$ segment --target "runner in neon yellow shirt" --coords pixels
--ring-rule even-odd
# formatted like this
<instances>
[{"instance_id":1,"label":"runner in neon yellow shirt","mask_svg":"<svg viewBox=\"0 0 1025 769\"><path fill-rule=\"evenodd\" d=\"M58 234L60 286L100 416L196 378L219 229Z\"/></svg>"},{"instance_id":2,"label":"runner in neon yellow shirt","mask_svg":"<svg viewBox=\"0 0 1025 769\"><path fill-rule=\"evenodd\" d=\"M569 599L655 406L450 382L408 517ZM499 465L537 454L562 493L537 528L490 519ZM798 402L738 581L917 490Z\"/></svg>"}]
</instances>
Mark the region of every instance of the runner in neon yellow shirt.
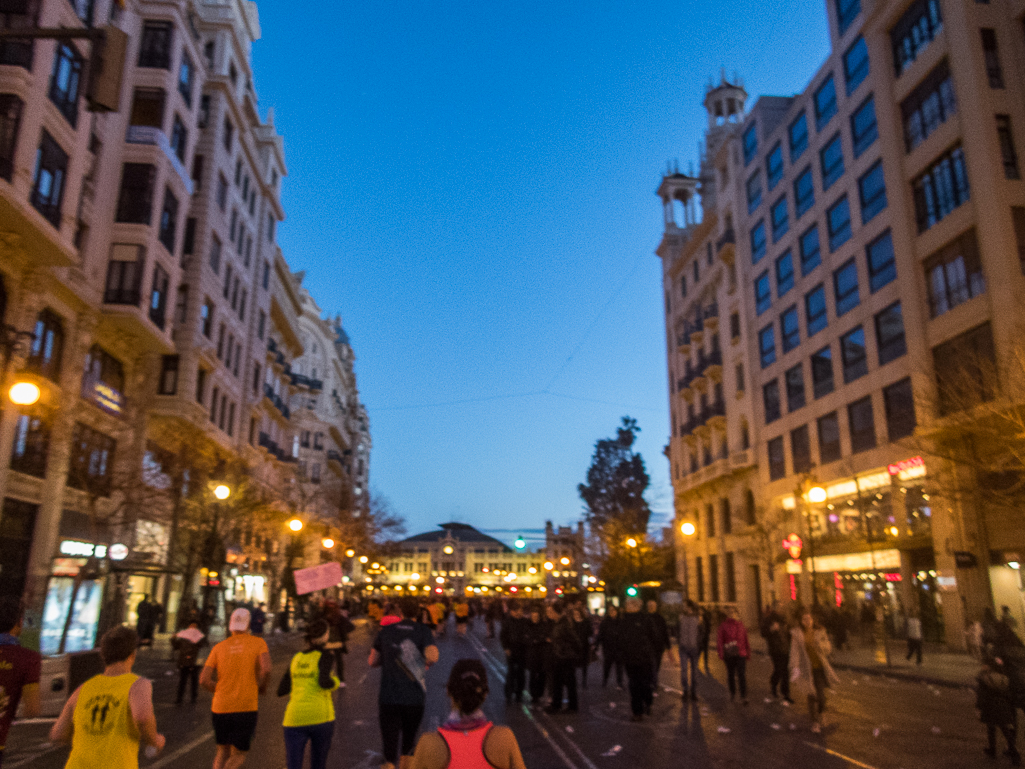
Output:
<instances>
[{"instance_id":1,"label":"runner in neon yellow shirt","mask_svg":"<svg viewBox=\"0 0 1025 769\"><path fill-rule=\"evenodd\" d=\"M295 655L278 688L278 697L290 695L283 722L287 765L288 769L302 769L304 753L307 742L311 743L311 769L325 769L327 757L331 745L335 722L335 714L332 697L340 682L332 673L333 656L323 649L329 638L329 626L323 619L310 624L306 633L306 650Z\"/></svg>"}]
</instances>

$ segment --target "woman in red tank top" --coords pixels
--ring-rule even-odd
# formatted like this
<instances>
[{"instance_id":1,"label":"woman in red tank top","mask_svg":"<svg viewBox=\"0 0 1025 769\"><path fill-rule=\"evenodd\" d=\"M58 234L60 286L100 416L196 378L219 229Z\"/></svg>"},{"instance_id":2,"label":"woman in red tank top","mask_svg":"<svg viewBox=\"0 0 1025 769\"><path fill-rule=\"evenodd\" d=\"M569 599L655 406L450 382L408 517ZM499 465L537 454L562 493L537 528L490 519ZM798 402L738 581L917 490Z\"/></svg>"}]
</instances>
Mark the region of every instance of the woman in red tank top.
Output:
<instances>
[{"instance_id":1,"label":"woman in red tank top","mask_svg":"<svg viewBox=\"0 0 1025 769\"><path fill-rule=\"evenodd\" d=\"M447 685L447 690L453 709L448 719L436 732L425 734L421 737L412 760L412 769L526 769L514 734L508 727L492 725L481 709L489 693L487 673L482 663L475 659L463 659L456 662L452 669Z\"/></svg>"}]
</instances>

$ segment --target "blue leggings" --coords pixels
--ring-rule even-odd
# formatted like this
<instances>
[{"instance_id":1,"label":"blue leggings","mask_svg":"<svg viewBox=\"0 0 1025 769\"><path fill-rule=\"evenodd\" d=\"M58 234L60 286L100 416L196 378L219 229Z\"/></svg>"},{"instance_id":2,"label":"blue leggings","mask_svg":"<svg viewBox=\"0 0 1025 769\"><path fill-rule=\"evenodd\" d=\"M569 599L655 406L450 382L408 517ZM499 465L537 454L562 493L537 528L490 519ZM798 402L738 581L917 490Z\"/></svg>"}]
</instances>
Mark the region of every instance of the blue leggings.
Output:
<instances>
[{"instance_id":1,"label":"blue leggings","mask_svg":"<svg viewBox=\"0 0 1025 769\"><path fill-rule=\"evenodd\" d=\"M286 753L287 769L302 769L304 753L307 742L311 742L311 769L325 769L334 731L334 721L306 726L284 727L284 738Z\"/></svg>"}]
</instances>

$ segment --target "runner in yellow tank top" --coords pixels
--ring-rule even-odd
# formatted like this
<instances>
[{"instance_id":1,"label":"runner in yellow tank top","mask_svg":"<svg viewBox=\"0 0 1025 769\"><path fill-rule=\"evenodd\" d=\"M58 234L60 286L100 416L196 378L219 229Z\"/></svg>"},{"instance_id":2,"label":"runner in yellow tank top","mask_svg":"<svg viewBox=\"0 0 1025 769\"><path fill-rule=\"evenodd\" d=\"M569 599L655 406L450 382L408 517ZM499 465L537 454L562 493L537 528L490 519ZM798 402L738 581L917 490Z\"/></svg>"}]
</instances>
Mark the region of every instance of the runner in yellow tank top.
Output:
<instances>
[{"instance_id":1,"label":"runner in yellow tank top","mask_svg":"<svg viewBox=\"0 0 1025 769\"><path fill-rule=\"evenodd\" d=\"M150 681L130 673L135 660L138 639L134 629L118 626L107 632L101 641L101 655L106 666L104 673L89 679L71 695L49 736L53 742L71 743L72 749L65 769L137 769L140 739L150 747L149 756L155 756L164 746L165 738L157 732L152 702L152 686Z\"/></svg>"}]
</instances>

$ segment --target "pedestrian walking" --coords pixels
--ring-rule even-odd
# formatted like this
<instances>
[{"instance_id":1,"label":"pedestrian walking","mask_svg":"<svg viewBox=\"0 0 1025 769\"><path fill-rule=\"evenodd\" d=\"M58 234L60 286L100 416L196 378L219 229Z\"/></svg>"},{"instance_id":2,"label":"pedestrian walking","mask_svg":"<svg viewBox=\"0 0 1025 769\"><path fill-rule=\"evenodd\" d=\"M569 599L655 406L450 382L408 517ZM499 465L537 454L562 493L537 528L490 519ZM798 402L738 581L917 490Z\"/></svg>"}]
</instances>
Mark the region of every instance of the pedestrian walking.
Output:
<instances>
[{"instance_id":1,"label":"pedestrian walking","mask_svg":"<svg viewBox=\"0 0 1025 769\"><path fill-rule=\"evenodd\" d=\"M717 634L717 647L719 658L725 663L731 702L735 699L738 687L742 704L747 706L746 663L750 655L749 641L746 629L739 618L739 610L732 606L727 609L727 616L720 625Z\"/></svg>"},{"instance_id":2,"label":"pedestrian walking","mask_svg":"<svg viewBox=\"0 0 1025 769\"><path fill-rule=\"evenodd\" d=\"M621 639L620 617L618 608L612 604L608 604L605 615L599 624L597 636L597 644L601 650L603 664L602 669L602 686L606 688L610 673L614 666L616 684L619 689L623 689L623 680L624 666L620 655Z\"/></svg>"},{"instance_id":3,"label":"pedestrian walking","mask_svg":"<svg viewBox=\"0 0 1025 769\"><path fill-rule=\"evenodd\" d=\"M773 699L777 699L782 695L782 702L788 705L793 704L790 694L790 672L789 668L791 635L786 619L779 610L778 603L775 603L763 618L760 630L763 638L765 639L769 656L772 663L772 672L770 678L770 685Z\"/></svg>"},{"instance_id":4,"label":"pedestrian walking","mask_svg":"<svg viewBox=\"0 0 1025 769\"><path fill-rule=\"evenodd\" d=\"M264 607L265 603L258 603L251 613L251 633L258 636L263 636L267 616Z\"/></svg>"},{"instance_id":5,"label":"pedestrian walking","mask_svg":"<svg viewBox=\"0 0 1025 769\"><path fill-rule=\"evenodd\" d=\"M515 735L509 727L494 725L483 713L482 708L489 691L487 673L482 663L475 659L460 659L453 665L446 688L452 707L450 716L435 732L424 734L419 740L412 761L412 769L526 769Z\"/></svg>"},{"instance_id":6,"label":"pedestrian walking","mask_svg":"<svg viewBox=\"0 0 1025 769\"><path fill-rule=\"evenodd\" d=\"M215 740L217 750L212 769L237 769L241 767L250 748L257 724L259 695L265 692L271 670L271 663L269 649L265 640L250 634L250 612L243 608L233 610L229 620L229 637L214 646L207 658L200 677L200 684L214 695L211 708Z\"/></svg>"},{"instance_id":7,"label":"pedestrian walking","mask_svg":"<svg viewBox=\"0 0 1025 769\"><path fill-rule=\"evenodd\" d=\"M18 711L19 705L23 705L23 718L34 718L40 714L40 699L41 655L37 652L22 647L18 641L22 628L22 608L19 600L11 597L0 598L0 766L2 761L8 731Z\"/></svg>"},{"instance_id":8,"label":"pedestrian walking","mask_svg":"<svg viewBox=\"0 0 1025 769\"><path fill-rule=\"evenodd\" d=\"M340 680L331 673L334 664L333 653L324 649L330 636L330 628L326 620L320 619L311 623L305 632L305 650L294 655L277 689L278 697L289 696L283 722L287 769L302 769L306 744L310 744L310 769L325 769L334 731L335 715L332 694L339 686Z\"/></svg>"},{"instance_id":9,"label":"pedestrian walking","mask_svg":"<svg viewBox=\"0 0 1025 769\"><path fill-rule=\"evenodd\" d=\"M831 647L826 630L815 622L810 609L804 609L800 615L800 624L791 631L790 658L789 662L792 691L796 694L806 698L812 723L812 731L816 733L821 732L822 716L826 706L825 690L839 681L829 662Z\"/></svg>"},{"instance_id":10,"label":"pedestrian walking","mask_svg":"<svg viewBox=\"0 0 1025 769\"><path fill-rule=\"evenodd\" d=\"M523 615L522 606L516 599L510 602L508 617L502 622L499 639L505 653L507 662L507 670L504 693L507 705L513 701L520 703L526 686L526 670L529 642L527 625L528 621Z\"/></svg>"},{"instance_id":11,"label":"pedestrian walking","mask_svg":"<svg viewBox=\"0 0 1025 769\"><path fill-rule=\"evenodd\" d=\"M149 600L149 595L145 594L140 602L136 605L136 614L137 618L136 629L140 646L152 646L156 622L156 605Z\"/></svg>"},{"instance_id":12,"label":"pedestrian walking","mask_svg":"<svg viewBox=\"0 0 1025 769\"><path fill-rule=\"evenodd\" d=\"M198 660L201 648L207 645L207 638L200 629L198 619L193 619L189 626L175 634L171 641L172 648L175 653L176 661L179 672L179 681L175 705L182 705L187 685L191 683L191 704L197 703L200 666Z\"/></svg>"},{"instance_id":13,"label":"pedestrian walking","mask_svg":"<svg viewBox=\"0 0 1025 769\"><path fill-rule=\"evenodd\" d=\"M456 627L457 631L460 636L465 636L467 631L470 620L470 605L465 599L461 598L455 601L453 608L453 612L455 616Z\"/></svg>"},{"instance_id":14,"label":"pedestrian walking","mask_svg":"<svg viewBox=\"0 0 1025 769\"><path fill-rule=\"evenodd\" d=\"M448 612L447 607L440 597L436 601L430 604L429 608L431 613L435 634L438 637L443 637L445 634Z\"/></svg>"},{"instance_id":15,"label":"pedestrian walking","mask_svg":"<svg viewBox=\"0 0 1025 769\"><path fill-rule=\"evenodd\" d=\"M526 627L527 657L527 669L529 673L529 690L532 704L540 704L545 692L547 681L548 658L550 643L550 636L549 623L543 616L540 606L536 604L531 607L529 622Z\"/></svg>"},{"instance_id":16,"label":"pedestrian walking","mask_svg":"<svg viewBox=\"0 0 1025 769\"><path fill-rule=\"evenodd\" d=\"M400 602L401 620L381 628L373 644L368 663L372 667L381 667L379 698L379 719L382 738L384 762L381 769L394 769L398 763L402 769L407 769L414 751L417 732L422 719L426 702L426 669L438 661L438 652L431 629L415 621L417 605L414 599L404 597Z\"/></svg>"},{"instance_id":17,"label":"pedestrian walking","mask_svg":"<svg viewBox=\"0 0 1025 769\"><path fill-rule=\"evenodd\" d=\"M578 638L580 650L577 664L581 671L581 685L583 689L587 689L588 670L591 661L593 628L592 620L582 603L574 603L572 611L572 618L574 629Z\"/></svg>"},{"instance_id":18,"label":"pedestrian walking","mask_svg":"<svg viewBox=\"0 0 1025 769\"><path fill-rule=\"evenodd\" d=\"M661 665L666 651L672 646L667 622L660 612L657 601L649 599L646 603L646 610L654 628L656 643L653 676L653 686L657 689Z\"/></svg>"},{"instance_id":19,"label":"pedestrian walking","mask_svg":"<svg viewBox=\"0 0 1025 769\"><path fill-rule=\"evenodd\" d=\"M703 628L697 605L692 600L687 599L684 604L684 608L679 620L679 628L678 639L681 675L682 700L698 700L696 689Z\"/></svg>"},{"instance_id":20,"label":"pedestrian walking","mask_svg":"<svg viewBox=\"0 0 1025 769\"><path fill-rule=\"evenodd\" d=\"M980 714L980 721L986 725L988 745L983 752L991 758L996 758L996 733L999 728L1007 745L1007 753L1013 766L1020 766L1021 758L1016 746L1016 734L1017 712L1011 693L1011 682L1001 661L991 659L976 679L976 706Z\"/></svg>"},{"instance_id":21,"label":"pedestrian walking","mask_svg":"<svg viewBox=\"0 0 1025 769\"><path fill-rule=\"evenodd\" d=\"M914 611L908 615L906 622L907 646L907 653L906 658L909 662L913 656L916 657L916 665L922 665L923 643L922 623L918 613Z\"/></svg>"},{"instance_id":22,"label":"pedestrian walking","mask_svg":"<svg viewBox=\"0 0 1025 769\"><path fill-rule=\"evenodd\" d=\"M580 654L580 641L571 619L567 614L561 601L557 601L548 607L549 617L552 623L551 632L552 645L551 649L554 666L554 679L552 689L552 700L548 709L551 714L559 713L562 709L563 693L567 694L567 712L576 713L578 709L578 697L577 693L576 668Z\"/></svg>"},{"instance_id":23,"label":"pedestrian walking","mask_svg":"<svg viewBox=\"0 0 1025 769\"><path fill-rule=\"evenodd\" d=\"M642 611L642 604L640 598L627 598L625 606L625 611L621 619L620 654L627 674L633 720L638 721L642 720L644 715L650 714L653 701L653 674L655 667L655 650L658 644L658 639L649 615Z\"/></svg>"},{"instance_id":24,"label":"pedestrian walking","mask_svg":"<svg viewBox=\"0 0 1025 769\"><path fill-rule=\"evenodd\" d=\"M59 717L49 733L51 742L71 745L71 751L64 769L137 769L140 741L147 744L147 757L155 757L165 746L165 736L158 734L152 699L152 682L132 673L139 644L138 633L130 627L118 626L106 632L100 642L100 653L105 667L103 673L92 677L76 689L65 704Z\"/></svg>"}]
</instances>

